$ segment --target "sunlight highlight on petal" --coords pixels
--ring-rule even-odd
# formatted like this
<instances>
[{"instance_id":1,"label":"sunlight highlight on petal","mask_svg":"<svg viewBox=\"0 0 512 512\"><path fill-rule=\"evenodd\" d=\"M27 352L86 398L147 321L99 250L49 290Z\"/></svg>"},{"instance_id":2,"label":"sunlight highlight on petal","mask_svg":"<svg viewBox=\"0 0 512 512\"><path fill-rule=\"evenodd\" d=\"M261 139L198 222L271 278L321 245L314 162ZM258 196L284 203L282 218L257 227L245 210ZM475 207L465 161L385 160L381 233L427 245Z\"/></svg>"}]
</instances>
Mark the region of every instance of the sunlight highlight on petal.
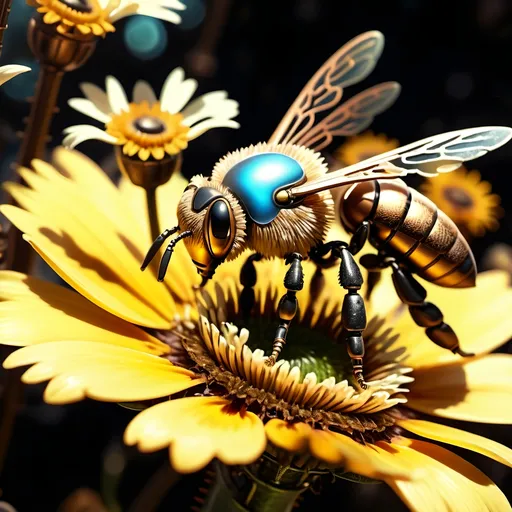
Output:
<instances>
[{"instance_id":1,"label":"sunlight highlight on petal","mask_svg":"<svg viewBox=\"0 0 512 512\"><path fill-rule=\"evenodd\" d=\"M86 397L107 402L130 402L158 398L170 395L202 383L205 379L185 369L174 366L167 360L153 355L122 347L97 342L79 341L56 341L21 348L10 355L4 362L3 366L7 369L30 365L34 365L26 371L22 378L23 382L32 384L51 380L44 394L45 401L52 404L62 404L71 403Z\"/></svg>"}]
</instances>

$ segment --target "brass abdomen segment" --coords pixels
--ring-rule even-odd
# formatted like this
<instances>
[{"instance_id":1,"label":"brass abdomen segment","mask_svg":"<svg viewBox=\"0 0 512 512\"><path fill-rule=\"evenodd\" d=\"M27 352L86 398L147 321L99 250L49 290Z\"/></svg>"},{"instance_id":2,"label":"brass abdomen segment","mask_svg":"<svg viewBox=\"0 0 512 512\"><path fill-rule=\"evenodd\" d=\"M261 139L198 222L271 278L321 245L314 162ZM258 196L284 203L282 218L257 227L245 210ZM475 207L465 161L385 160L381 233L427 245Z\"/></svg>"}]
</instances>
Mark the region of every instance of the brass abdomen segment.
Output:
<instances>
[{"instance_id":1,"label":"brass abdomen segment","mask_svg":"<svg viewBox=\"0 0 512 512\"><path fill-rule=\"evenodd\" d=\"M476 275L476 265L470 248L458 229L450 218L436 207L432 201L407 186L401 179L387 181L372 181L355 184L346 191L340 203L339 212L342 223L349 232L354 232L363 220L371 220L370 242L377 248L382 249L406 264L411 270L426 280L444 287L474 287Z\"/></svg>"}]
</instances>

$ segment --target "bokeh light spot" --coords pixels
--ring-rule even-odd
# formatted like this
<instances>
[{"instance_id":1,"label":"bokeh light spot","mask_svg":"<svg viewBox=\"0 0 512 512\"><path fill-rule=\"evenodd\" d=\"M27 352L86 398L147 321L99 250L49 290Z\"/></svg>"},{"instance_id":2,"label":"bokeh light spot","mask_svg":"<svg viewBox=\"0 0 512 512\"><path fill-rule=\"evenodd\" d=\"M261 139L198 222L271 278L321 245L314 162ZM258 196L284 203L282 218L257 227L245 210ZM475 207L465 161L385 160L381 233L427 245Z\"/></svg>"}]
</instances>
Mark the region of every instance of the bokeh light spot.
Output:
<instances>
[{"instance_id":1,"label":"bokeh light spot","mask_svg":"<svg viewBox=\"0 0 512 512\"><path fill-rule=\"evenodd\" d=\"M190 30L195 28L201 24L205 17L206 11L205 7L204 0L180 0L186 5L186 9L182 11L178 11L183 21L177 26L181 29L186 30Z\"/></svg>"},{"instance_id":2,"label":"bokeh light spot","mask_svg":"<svg viewBox=\"0 0 512 512\"><path fill-rule=\"evenodd\" d=\"M168 39L163 21L146 16L132 16L125 26L124 35L125 44L132 55L142 60L150 60L158 57L162 55L167 47Z\"/></svg>"},{"instance_id":3,"label":"bokeh light spot","mask_svg":"<svg viewBox=\"0 0 512 512\"><path fill-rule=\"evenodd\" d=\"M13 62L16 64L27 66L31 68L30 72L23 73L13 78L2 85L1 92L10 98L19 101L23 101L32 96L33 96L39 71L39 65L35 60L27 59L17 59Z\"/></svg>"}]
</instances>

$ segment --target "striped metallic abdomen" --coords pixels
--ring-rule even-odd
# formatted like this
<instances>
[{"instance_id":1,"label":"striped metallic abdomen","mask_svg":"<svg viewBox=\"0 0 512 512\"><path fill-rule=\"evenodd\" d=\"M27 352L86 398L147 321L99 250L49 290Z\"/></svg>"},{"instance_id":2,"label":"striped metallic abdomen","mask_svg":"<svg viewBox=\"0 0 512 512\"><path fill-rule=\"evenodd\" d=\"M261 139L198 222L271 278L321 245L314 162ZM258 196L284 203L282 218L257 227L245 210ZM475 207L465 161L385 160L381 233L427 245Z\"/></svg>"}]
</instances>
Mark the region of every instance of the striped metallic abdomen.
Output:
<instances>
[{"instance_id":1,"label":"striped metallic abdomen","mask_svg":"<svg viewBox=\"0 0 512 512\"><path fill-rule=\"evenodd\" d=\"M473 255L466 241L452 220L435 206L433 202L418 192L408 187L401 179L391 180L372 181L355 184L343 192L339 204L339 213L342 223L349 232L353 232L363 220L371 220L370 242L377 248L405 263L414 272L426 280L444 287L471 287L475 285L476 267Z\"/></svg>"}]
</instances>

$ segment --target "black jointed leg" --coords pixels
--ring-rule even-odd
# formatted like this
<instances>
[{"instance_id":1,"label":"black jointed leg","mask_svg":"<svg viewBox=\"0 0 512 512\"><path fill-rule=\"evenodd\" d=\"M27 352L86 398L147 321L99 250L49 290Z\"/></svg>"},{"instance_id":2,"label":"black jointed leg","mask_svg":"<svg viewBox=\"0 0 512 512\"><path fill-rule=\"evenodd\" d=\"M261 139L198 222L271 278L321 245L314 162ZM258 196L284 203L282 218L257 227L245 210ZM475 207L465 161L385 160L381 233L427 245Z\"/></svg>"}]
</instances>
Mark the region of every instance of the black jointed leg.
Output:
<instances>
[{"instance_id":1,"label":"black jointed leg","mask_svg":"<svg viewBox=\"0 0 512 512\"><path fill-rule=\"evenodd\" d=\"M357 255L364 246L369 237L370 231L370 222L365 220L359 226L356 230L351 238L349 245L349 250L352 255Z\"/></svg>"},{"instance_id":2,"label":"black jointed leg","mask_svg":"<svg viewBox=\"0 0 512 512\"><path fill-rule=\"evenodd\" d=\"M158 281L161 282L164 280L171 257L173 252L176 245L179 241L192 235L192 231L187 230L181 233L174 239L169 243L161 259L158 275Z\"/></svg>"},{"instance_id":3,"label":"black jointed leg","mask_svg":"<svg viewBox=\"0 0 512 512\"><path fill-rule=\"evenodd\" d=\"M365 305L363 297L358 293L363 283L363 279L359 268L353 257L349 249L346 245L339 248L339 254L341 259L339 271L339 283L343 288L347 290L343 303L341 316L342 320L342 338L347 342L347 350L352 362L353 372L354 377L362 389L367 389L367 385L364 380L363 367L363 359L365 351L363 335L367 322Z\"/></svg>"},{"instance_id":4,"label":"black jointed leg","mask_svg":"<svg viewBox=\"0 0 512 512\"><path fill-rule=\"evenodd\" d=\"M240 296L240 308L244 317L248 317L250 314L255 302L255 296L254 287L257 281L257 274L254 262L262 260L262 255L258 253L254 253L249 256L242 267L240 274L240 282L243 287Z\"/></svg>"},{"instance_id":5,"label":"black jointed leg","mask_svg":"<svg viewBox=\"0 0 512 512\"><path fill-rule=\"evenodd\" d=\"M436 305L425 301L427 293L425 289L412 275L406 268L402 267L395 261L390 261L389 264L393 271L392 279L398 295L402 302L408 306L411 315L416 324L426 329L426 333L430 340L440 347L447 349L464 357L469 357L475 355L473 354L464 352L460 347L458 337L451 327L444 320L443 313Z\"/></svg>"},{"instance_id":6,"label":"black jointed leg","mask_svg":"<svg viewBox=\"0 0 512 512\"><path fill-rule=\"evenodd\" d=\"M273 366L277 360L285 343L290 323L296 315L298 307L298 302L296 296L296 292L300 291L303 287L304 281L304 276L301 262L303 257L297 253L293 253L287 258L286 263L290 265L284 279L284 285L287 290L286 294L281 298L278 307L278 314L280 323L276 331L271 354L264 363L268 366Z\"/></svg>"},{"instance_id":7,"label":"black jointed leg","mask_svg":"<svg viewBox=\"0 0 512 512\"><path fill-rule=\"evenodd\" d=\"M144 271L168 237L175 233L179 230L179 225L170 229L167 229L160 234L154 241L147 253L141 266L141 270Z\"/></svg>"}]
</instances>

